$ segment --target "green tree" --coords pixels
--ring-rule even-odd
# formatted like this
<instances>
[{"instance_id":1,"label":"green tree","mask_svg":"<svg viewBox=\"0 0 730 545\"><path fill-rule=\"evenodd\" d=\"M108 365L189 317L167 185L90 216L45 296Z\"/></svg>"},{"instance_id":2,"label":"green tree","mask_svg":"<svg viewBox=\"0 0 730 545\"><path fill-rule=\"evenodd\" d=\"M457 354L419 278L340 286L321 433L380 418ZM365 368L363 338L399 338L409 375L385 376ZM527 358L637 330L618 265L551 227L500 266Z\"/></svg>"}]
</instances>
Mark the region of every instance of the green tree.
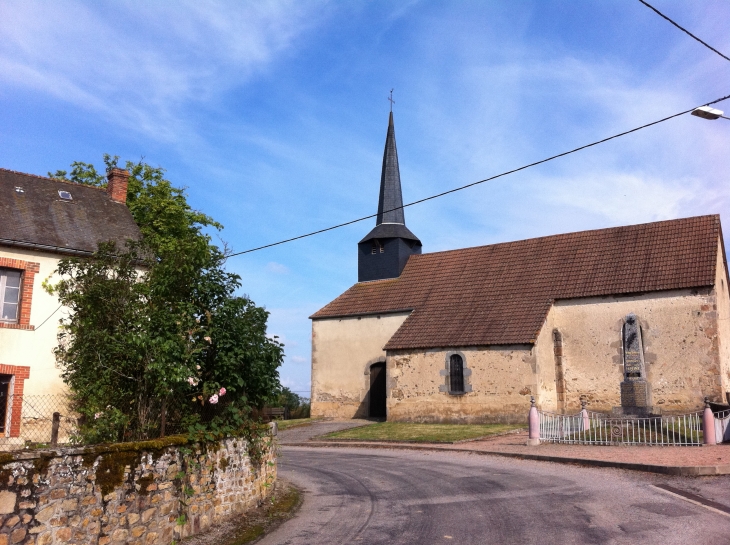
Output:
<instances>
[{"instance_id":1,"label":"green tree","mask_svg":"<svg viewBox=\"0 0 730 545\"><path fill-rule=\"evenodd\" d=\"M104 243L92 258L64 258L57 268L63 279L51 288L72 312L62 320L56 357L79 411L87 418L82 430L84 441L102 441L150 437L157 433L163 406L171 424L180 423L226 432L245 423L251 407L260 407L279 392L278 368L283 360L283 344L266 335L268 313L245 296L235 295L241 286L239 276L225 270L226 252L214 245L204 228L221 229L215 220L189 207L183 190L175 187L165 178L163 169L140 162L125 164L130 174L127 204L142 233L142 239L123 249ZM65 171L58 171L52 176L101 187L106 182L89 163L73 163L70 177ZM107 168L117 165L118 157L104 156Z\"/></svg>"},{"instance_id":2,"label":"green tree","mask_svg":"<svg viewBox=\"0 0 730 545\"><path fill-rule=\"evenodd\" d=\"M310 415L310 404L308 398L304 398L293 392L288 388L282 386L280 391L274 403L278 406L288 409L289 417L293 419L302 418L308 418Z\"/></svg>"}]
</instances>

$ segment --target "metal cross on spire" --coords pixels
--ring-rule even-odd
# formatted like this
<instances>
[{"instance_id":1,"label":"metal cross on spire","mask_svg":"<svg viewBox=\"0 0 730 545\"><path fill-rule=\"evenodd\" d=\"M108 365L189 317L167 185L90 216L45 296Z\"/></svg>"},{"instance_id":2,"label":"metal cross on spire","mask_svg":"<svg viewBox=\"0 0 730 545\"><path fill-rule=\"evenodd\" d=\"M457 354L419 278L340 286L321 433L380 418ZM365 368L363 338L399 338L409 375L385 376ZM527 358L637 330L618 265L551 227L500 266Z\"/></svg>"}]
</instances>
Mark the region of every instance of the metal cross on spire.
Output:
<instances>
[{"instance_id":1,"label":"metal cross on spire","mask_svg":"<svg viewBox=\"0 0 730 545\"><path fill-rule=\"evenodd\" d=\"M393 105L395 102L392 97L394 89L391 89L390 91L390 95L388 98L391 104L390 105L390 110L392 113Z\"/></svg>"}]
</instances>

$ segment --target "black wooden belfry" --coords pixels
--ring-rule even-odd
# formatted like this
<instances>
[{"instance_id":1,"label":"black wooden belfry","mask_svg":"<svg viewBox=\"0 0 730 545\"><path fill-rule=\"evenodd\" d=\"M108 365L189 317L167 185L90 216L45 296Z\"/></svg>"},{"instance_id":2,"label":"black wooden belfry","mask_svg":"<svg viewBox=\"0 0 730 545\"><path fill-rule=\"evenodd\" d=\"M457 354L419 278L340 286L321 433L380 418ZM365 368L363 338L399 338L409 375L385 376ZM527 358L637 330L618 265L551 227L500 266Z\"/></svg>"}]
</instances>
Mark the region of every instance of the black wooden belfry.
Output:
<instances>
[{"instance_id":1,"label":"black wooden belfry","mask_svg":"<svg viewBox=\"0 0 730 545\"><path fill-rule=\"evenodd\" d=\"M411 254L421 254L422 245L420 241L405 225L401 185L392 110L390 115L383 160L376 227L358 243L358 282L394 278L398 278Z\"/></svg>"}]
</instances>

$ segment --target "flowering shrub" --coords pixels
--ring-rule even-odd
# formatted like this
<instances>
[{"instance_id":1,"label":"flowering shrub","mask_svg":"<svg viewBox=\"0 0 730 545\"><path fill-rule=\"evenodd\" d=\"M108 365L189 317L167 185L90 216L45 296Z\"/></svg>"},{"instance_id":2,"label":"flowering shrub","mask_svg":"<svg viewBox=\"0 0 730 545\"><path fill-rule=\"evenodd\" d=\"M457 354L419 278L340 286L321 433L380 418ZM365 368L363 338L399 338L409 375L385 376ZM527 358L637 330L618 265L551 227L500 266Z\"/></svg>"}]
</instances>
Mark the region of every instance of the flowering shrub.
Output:
<instances>
[{"instance_id":1,"label":"flowering shrub","mask_svg":"<svg viewBox=\"0 0 730 545\"><path fill-rule=\"evenodd\" d=\"M85 418L79 439L86 442L132 440L159 436L161 421L166 420L168 433L174 424L199 431L199 426L217 430L241 428L241 418L250 418L250 407L261 406L274 397L279 388L278 368L283 360L283 345L267 335L268 313L245 296L235 295L240 288L240 277L223 269L227 255L201 229L221 227L209 217L189 208L184 193L164 179L162 170L142 163L127 163L130 176L127 203L144 238L122 249L111 243L101 245L92 258L65 258L56 267L61 280L53 286L45 285L71 313L63 318L55 357L75 400L76 410ZM90 165L75 163L72 180L99 186L105 181ZM116 158L105 158L109 167L116 165Z\"/></svg>"}]
</instances>

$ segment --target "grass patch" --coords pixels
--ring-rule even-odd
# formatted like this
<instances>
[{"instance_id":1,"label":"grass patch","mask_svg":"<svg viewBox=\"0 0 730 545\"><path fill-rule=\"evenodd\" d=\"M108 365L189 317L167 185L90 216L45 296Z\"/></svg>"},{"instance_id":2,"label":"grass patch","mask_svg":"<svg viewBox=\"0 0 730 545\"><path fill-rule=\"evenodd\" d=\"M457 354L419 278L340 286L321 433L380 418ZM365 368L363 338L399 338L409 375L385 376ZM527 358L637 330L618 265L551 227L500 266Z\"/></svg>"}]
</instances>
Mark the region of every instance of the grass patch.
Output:
<instances>
[{"instance_id":1,"label":"grass patch","mask_svg":"<svg viewBox=\"0 0 730 545\"><path fill-rule=\"evenodd\" d=\"M314 422L321 420L320 418L301 418L303 419L281 420L277 420L278 430L284 430L299 426L308 425Z\"/></svg>"},{"instance_id":2,"label":"grass patch","mask_svg":"<svg viewBox=\"0 0 730 545\"><path fill-rule=\"evenodd\" d=\"M518 429L523 429L525 425L499 424L431 424L388 422L374 424L331 433L321 436L321 438L331 440L389 441L448 443L499 434Z\"/></svg>"}]
</instances>

